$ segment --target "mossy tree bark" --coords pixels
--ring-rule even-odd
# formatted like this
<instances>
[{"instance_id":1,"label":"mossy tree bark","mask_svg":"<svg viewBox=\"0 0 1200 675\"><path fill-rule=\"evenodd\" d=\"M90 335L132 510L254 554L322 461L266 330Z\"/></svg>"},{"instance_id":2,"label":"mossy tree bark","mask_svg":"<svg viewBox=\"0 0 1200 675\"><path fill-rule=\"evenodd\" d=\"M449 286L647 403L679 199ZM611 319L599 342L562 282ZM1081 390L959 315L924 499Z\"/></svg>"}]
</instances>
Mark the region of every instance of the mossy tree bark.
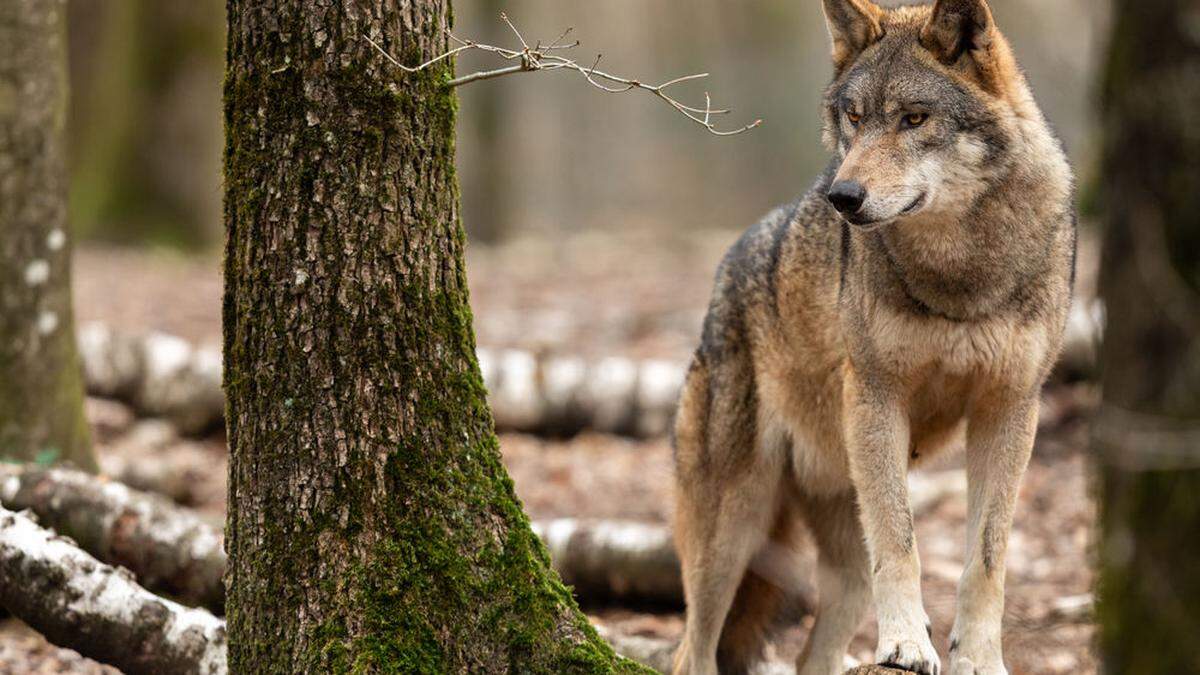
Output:
<instances>
[{"instance_id":1,"label":"mossy tree bark","mask_svg":"<svg viewBox=\"0 0 1200 675\"><path fill-rule=\"evenodd\" d=\"M1105 240L1101 286L1108 318L1102 354L1104 410L1096 424L1096 447L1101 460L1100 485L1102 531L1099 618L1101 625L1100 648L1107 673L1200 673L1200 611L1200 537L1200 359L1200 155L1200 42L1196 38L1196 8L1193 0L1116 0L1109 61L1103 87L1105 144L1102 185Z\"/></svg>"},{"instance_id":2,"label":"mossy tree bark","mask_svg":"<svg viewBox=\"0 0 1200 675\"><path fill-rule=\"evenodd\" d=\"M502 465L474 349L454 172L455 98L445 85L452 63L413 76L397 72L359 36L368 35L407 63L417 63L445 49L450 18L449 0L386 0L370 3L331 3L320 0L229 1L226 94L225 380L231 467L228 527L230 665L232 672L611 672L638 668L614 655L586 621L550 567L544 548L532 532Z\"/></svg>"},{"instance_id":3,"label":"mossy tree bark","mask_svg":"<svg viewBox=\"0 0 1200 675\"><path fill-rule=\"evenodd\" d=\"M91 472L97 468L83 411L83 386L74 337L66 215L65 122L67 98L64 0L6 0L0 4L0 457L28 461L66 461Z\"/></svg>"}]
</instances>

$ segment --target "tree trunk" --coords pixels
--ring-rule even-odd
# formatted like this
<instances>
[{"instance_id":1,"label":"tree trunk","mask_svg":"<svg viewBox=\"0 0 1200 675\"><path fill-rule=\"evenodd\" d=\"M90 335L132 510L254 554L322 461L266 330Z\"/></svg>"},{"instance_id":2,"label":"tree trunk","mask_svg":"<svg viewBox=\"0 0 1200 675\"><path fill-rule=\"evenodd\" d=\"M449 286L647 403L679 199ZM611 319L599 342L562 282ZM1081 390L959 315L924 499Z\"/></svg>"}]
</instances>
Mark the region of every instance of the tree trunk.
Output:
<instances>
[{"instance_id":1,"label":"tree trunk","mask_svg":"<svg viewBox=\"0 0 1200 675\"><path fill-rule=\"evenodd\" d=\"M1104 382L1104 408L1094 432L1101 465L1102 540L1099 618L1102 659L1107 673L1200 673L1200 614L1195 606L1200 592L1200 460L1200 190L1200 59L1200 42L1195 38L1196 10L1194 0L1117 0L1104 91L1105 144L1102 189L1106 236L1101 283L1108 319L1101 359Z\"/></svg>"},{"instance_id":2,"label":"tree trunk","mask_svg":"<svg viewBox=\"0 0 1200 675\"><path fill-rule=\"evenodd\" d=\"M65 6L63 0L5 0L0 3L0 457L46 463L62 460L94 472L96 465L83 412L83 388L73 328L67 224L64 134L66 107Z\"/></svg>"},{"instance_id":3,"label":"tree trunk","mask_svg":"<svg viewBox=\"0 0 1200 675\"><path fill-rule=\"evenodd\" d=\"M554 573L502 466L475 354L454 175L455 98L443 84L452 62L409 76L392 67L361 36L368 35L405 63L417 63L446 49L450 12L448 0L388 0L372 3L229 1L226 98L226 254L224 324L231 476L228 526L230 665L233 672L608 672L640 668L615 655L588 624Z\"/></svg>"}]
</instances>

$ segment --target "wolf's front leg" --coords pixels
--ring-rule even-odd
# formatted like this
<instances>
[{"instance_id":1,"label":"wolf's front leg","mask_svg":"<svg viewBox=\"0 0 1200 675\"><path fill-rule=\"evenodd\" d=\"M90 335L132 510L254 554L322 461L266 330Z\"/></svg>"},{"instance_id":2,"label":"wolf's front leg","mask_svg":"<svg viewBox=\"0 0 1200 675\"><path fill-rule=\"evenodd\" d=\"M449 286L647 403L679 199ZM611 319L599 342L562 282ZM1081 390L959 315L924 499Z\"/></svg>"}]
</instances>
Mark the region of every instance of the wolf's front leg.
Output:
<instances>
[{"instance_id":1,"label":"wolf's front leg","mask_svg":"<svg viewBox=\"0 0 1200 675\"><path fill-rule=\"evenodd\" d=\"M898 394L883 383L863 381L847 367L844 413L847 449L852 478L857 493L860 515L872 564L872 578L879 632L876 661L927 675L938 675L941 662L931 642L929 622L921 601L920 568L906 483L909 437L909 424L903 403Z\"/></svg>"},{"instance_id":2,"label":"wolf's front leg","mask_svg":"<svg viewBox=\"0 0 1200 675\"><path fill-rule=\"evenodd\" d=\"M951 636L950 675L1003 675L1007 673L1002 659L1001 630L1004 602L1005 553L1020 481L1031 453L1037 424L1037 398L1027 397L1014 401L984 398L979 401L971 415L968 428L967 463L969 509L965 566L959 585L956 618Z\"/></svg>"}]
</instances>

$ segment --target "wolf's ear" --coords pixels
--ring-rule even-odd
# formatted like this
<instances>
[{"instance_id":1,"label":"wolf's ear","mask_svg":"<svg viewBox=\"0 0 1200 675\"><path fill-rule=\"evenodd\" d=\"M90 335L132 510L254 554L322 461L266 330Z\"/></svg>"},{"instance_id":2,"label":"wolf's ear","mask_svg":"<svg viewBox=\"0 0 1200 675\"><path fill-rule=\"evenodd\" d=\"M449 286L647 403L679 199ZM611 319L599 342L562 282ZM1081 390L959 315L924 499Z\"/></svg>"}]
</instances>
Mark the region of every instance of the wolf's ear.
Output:
<instances>
[{"instance_id":1,"label":"wolf's ear","mask_svg":"<svg viewBox=\"0 0 1200 675\"><path fill-rule=\"evenodd\" d=\"M936 0L930 18L920 32L920 43L944 63L953 64L965 53L986 52L991 45L996 30L990 9L985 0Z\"/></svg>"},{"instance_id":2,"label":"wolf's ear","mask_svg":"<svg viewBox=\"0 0 1200 675\"><path fill-rule=\"evenodd\" d=\"M835 71L839 72L859 54L881 37L883 32L879 22L884 12L869 0L822 0L827 25L832 41L832 55Z\"/></svg>"}]
</instances>

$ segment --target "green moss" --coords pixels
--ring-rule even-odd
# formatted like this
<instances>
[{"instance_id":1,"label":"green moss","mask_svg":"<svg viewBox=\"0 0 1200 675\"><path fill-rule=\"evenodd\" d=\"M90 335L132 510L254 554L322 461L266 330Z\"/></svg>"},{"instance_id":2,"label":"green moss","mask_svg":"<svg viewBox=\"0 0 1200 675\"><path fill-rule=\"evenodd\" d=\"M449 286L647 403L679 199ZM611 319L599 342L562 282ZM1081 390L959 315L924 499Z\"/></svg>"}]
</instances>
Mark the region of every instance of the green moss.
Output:
<instances>
[{"instance_id":1,"label":"green moss","mask_svg":"<svg viewBox=\"0 0 1200 675\"><path fill-rule=\"evenodd\" d=\"M492 652L506 659L508 672L583 673L635 672L637 667L617 658L580 616L570 593L550 570L547 552L531 530L500 463L494 436L472 449L448 447L449 452L474 460L452 472L417 448L401 449L387 461L388 476L399 486L421 485L425 495L437 495L435 502L425 498L415 510L399 501L390 519L395 534L372 551L369 564L356 568L357 606L364 607L367 628L351 649L357 655L356 670L394 672L496 671L496 662L462 661ZM491 531L478 532L471 513L481 507L491 511L505 536L495 541ZM572 616L573 639L558 633L564 615ZM455 645L473 644L471 655L455 653ZM463 538L478 538L474 546L463 547ZM474 551L473 557L463 556L464 547Z\"/></svg>"},{"instance_id":2,"label":"green moss","mask_svg":"<svg viewBox=\"0 0 1200 675\"><path fill-rule=\"evenodd\" d=\"M348 632L341 617L332 617L321 624L316 631L316 639L314 643L316 652L309 655L308 659L310 663L318 663L327 664L331 672L348 672L352 670L351 654L348 643Z\"/></svg>"},{"instance_id":3,"label":"green moss","mask_svg":"<svg viewBox=\"0 0 1200 675\"><path fill-rule=\"evenodd\" d=\"M455 291L430 292L416 284L399 290L406 306L431 319L423 331L426 339L451 339L449 346L459 366L430 377L416 372L428 364L411 364L407 380L415 385L414 403L418 419L430 420L438 435L407 439L386 460L385 473L395 495L421 494L420 500L396 499L385 516L391 536L378 543L366 562L354 568L355 606L363 608L365 628L351 644L356 672L422 672L485 671L495 669L498 663L470 661L490 652L507 661L503 669L515 672L604 673L637 668L616 657L581 616L569 592L551 571L547 551L531 530L502 463L486 405L486 391L475 359L471 317L464 284ZM478 442L464 444L462 430L443 422L456 419L482 421L489 430ZM563 616L570 617L572 637L560 635ZM479 513L485 513L490 526L480 527ZM456 651L455 645L473 644L471 651Z\"/></svg>"}]
</instances>

